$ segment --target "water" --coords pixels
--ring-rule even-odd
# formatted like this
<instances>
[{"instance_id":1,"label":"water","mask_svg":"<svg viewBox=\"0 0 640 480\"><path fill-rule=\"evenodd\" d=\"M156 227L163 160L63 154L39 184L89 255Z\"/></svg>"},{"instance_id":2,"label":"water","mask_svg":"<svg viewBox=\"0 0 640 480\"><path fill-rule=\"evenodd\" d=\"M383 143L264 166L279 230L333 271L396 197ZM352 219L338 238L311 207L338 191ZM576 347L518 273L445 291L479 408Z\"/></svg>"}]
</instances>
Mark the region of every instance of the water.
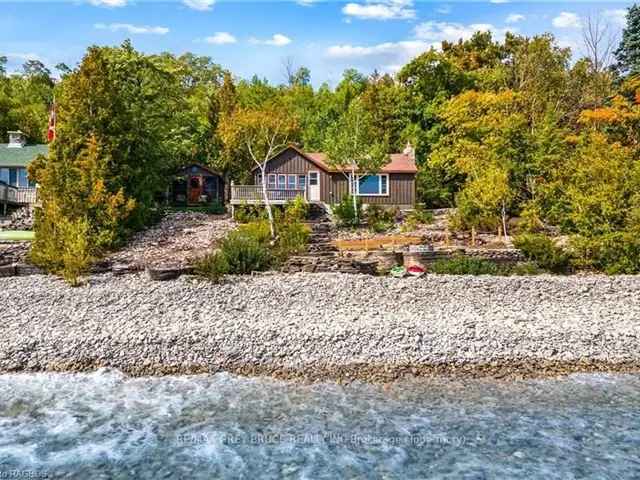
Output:
<instances>
[{"instance_id":1,"label":"water","mask_svg":"<svg viewBox=\"0 0 640 480\"><path fill-rule=\"evenodd\" d=\"M86 375L54 374L0 375L0 478L155 479L273 478L450 479L601 479L640 478L640 376L612 375L576 375L563 379L533 380L520 382L417 380L382 386L362 384L339 386L331 383L306 386L272 380L243 378L227 375L130 379L115 371L106 370Z\"/></svg>"}]
</instances>

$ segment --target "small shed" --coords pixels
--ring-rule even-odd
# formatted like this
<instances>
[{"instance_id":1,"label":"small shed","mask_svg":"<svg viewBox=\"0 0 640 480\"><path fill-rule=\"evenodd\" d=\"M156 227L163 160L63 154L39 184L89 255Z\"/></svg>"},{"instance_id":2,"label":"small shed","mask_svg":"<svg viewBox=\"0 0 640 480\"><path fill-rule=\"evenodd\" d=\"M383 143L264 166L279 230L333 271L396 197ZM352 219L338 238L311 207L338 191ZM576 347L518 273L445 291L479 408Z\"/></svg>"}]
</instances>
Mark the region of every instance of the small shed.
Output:
<instances>
[{"instance_id":1,"label":"small shed","mask_svg":"<svg viewBox=\"0 0 640 480\"><path fill-rule=\"evenodd\" d=\"M224 183L222 175L207 167L199 164L191 164L180 169L175 175L172 183L171 196L172 204L179 205L193 206L200 205L209 205L216 202L222 204L224 203Z\"/></svg>"}]
</instances>

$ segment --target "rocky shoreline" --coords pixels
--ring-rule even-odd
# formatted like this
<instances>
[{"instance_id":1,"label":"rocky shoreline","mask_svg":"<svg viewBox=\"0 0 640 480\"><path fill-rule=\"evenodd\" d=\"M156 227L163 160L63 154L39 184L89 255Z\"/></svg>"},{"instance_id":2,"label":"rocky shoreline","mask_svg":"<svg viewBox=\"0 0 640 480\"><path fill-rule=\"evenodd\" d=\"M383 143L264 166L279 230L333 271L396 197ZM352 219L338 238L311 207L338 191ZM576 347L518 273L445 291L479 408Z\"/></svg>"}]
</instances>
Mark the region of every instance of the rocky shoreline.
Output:
<instances>
[{"instance_id":1,"label":"rocky shoreline","mask_svg":"<svg viewBox=\"0 0 640 480\"><path fill-rule=\"evenodd\" d=\"M399 279L343 274L301 274L272 274L230 279L220 286L185 276L174 282L151 282L144 274L115 277L110 274L93 276L88 285L74 289L54 277L38 275L0 279L0 301L4 308L0 331L0 372L31 371L86 371L101 367L115 368L131 375L187 374L226 371L246 375L267 375L287 379L348 381L358 379L383 383L407 375L489 376L503 378L555 375L591 371L640 372L640 276L503 277L427 276L417 279Z\"/></svg>"}]
</instances>

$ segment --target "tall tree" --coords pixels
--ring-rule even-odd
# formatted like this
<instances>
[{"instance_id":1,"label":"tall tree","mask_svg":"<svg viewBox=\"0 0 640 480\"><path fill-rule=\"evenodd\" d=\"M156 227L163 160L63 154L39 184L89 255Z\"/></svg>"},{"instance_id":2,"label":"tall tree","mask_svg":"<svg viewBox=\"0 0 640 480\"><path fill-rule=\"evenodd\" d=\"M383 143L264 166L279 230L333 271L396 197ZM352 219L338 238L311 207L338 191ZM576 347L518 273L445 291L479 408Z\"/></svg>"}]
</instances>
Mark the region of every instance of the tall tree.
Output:
<instances>
[{"instance_id":1,"label":"tall tree","mask_svg":"<svg viewBox=\"0 0 640 480\"><path fill-rule=\"evenodd\" d=\"M355 218L358 222L358 213L356 193L358 188L359 174L376 174L389 160L386 145L380 138L376 137L371 116L365 109L360 101L354 101L340 120L330 130L325 145L325 149L329 165L341 171L346 176L349 186L349 193L352 198Z\"/></svg>"},{"instance_id":2,"label":"tall tree","mask_svg":"<svg viewBox=\"0 0 640 480\"><path fill-rule=\"evenodd\" d=\"M626 27L623 29L622 40L618 48L615 53L618 63L618 68L622 73L632 75L640 73L640 6L635 4L628 9L626 20L627 19Z\"/></svg>"},{"instance_id":3,"label":"tall tree","mask_svg":"<svg viewBox=\"0 0 640 480\"><path fill-rule=\"evenodd\" d=\"M274 219L268 195L266 170L268 161L288 144L298 131L298 125L296 119L276 104L259 110L243 108L237 109L230 115L224 118L219 127L219 134L227 150L241 152L249 157L255 167L259 168L261 175L261 183L263 199L269 220L271 236L275 239L275 232Z\"/></svg>"}]
</instances>

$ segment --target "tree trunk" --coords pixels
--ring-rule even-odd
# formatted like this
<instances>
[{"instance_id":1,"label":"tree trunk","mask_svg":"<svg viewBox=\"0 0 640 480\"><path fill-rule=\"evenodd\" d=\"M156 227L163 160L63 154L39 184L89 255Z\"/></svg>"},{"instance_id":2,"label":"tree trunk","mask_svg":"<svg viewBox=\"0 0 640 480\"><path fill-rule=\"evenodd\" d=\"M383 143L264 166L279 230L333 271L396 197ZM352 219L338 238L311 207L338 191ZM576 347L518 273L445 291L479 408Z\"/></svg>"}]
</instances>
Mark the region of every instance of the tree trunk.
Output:
<instances>
[{"instance_id":1,"label":"tree trunk","mask_svg":"<svg viewBox=\"0 0 640 480\"><path fill-rule=\"evenodd\" d=\"M274 221L270 203L268 197L266 179L265 173L265 169L261 168L261 173L263 198L268 217L270 229L271 237L273 239L275 239L275 234Z\"/></svg>"},{"instance_id":2,"label":"tree trunk","mask_svg":"<svg viewBox=\"0 0 640 480\"><path fill-rule=\"evenodd\" d=\"M356 179L355 172L356 171L352 170L352 173L350 181L351 181L351 193L354 212L354 217L356 226L357 225L359 225L359 220L357 204L356 189Z\"/></svg>"},{"instance_id":3,"label":"tree trunk","mask_svg":"<svg viewBox=\"0 0 640 480\"><path fill-rule=\"evenodd\" d=\"M505 237L505 241L508 235L507 228L507 221L506 206L504 202L503 201L502 208L502 220L503 232Z\"/></svg>"}]
</instances>

